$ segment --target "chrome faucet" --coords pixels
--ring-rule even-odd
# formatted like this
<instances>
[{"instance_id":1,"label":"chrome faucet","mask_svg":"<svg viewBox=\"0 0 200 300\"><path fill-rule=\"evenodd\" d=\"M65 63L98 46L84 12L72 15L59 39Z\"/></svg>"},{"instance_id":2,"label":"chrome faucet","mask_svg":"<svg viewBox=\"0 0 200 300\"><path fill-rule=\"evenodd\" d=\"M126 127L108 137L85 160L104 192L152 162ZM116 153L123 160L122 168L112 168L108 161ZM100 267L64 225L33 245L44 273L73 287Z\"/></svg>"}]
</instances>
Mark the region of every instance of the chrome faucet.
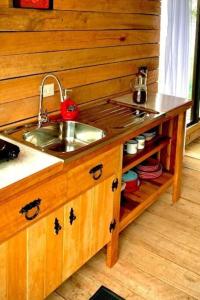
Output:
<instances>
[{"instance_id":1,"label":"chrome faucet","mask_svg":"<svg viewBox=\"0 0 200 300\"><path fill-rule=\"evenodd\" d=\"M41 127L43 123L48 122L48 116L47 111L44 111L43 104L43 92L44 84L46 80L46 79L50 77L55 79L58 85L60 94L60 101L63 102L64 100L64 89L63 89L61 84L59 80L55 75L51 74L47 74L43 79L40 86L40 93L39 104L38 121L38 128L40 128Z\"/></svg>"}]
</instances>

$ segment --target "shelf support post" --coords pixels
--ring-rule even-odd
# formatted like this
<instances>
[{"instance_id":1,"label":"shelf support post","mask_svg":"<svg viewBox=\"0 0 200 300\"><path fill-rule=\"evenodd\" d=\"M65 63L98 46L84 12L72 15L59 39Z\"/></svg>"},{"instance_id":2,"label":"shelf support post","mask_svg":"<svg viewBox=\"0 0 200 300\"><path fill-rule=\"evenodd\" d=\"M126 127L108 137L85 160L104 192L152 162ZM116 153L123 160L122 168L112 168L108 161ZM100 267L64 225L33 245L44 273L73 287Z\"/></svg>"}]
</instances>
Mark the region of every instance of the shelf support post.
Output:
<instances>
[{"instance_id":1,"label":"shelf support post","mask_svg":"<svg viewBox=\"0 0 200 300\"><path fill-rule=\"evenodd\" d=\"M186 116L186 112L181 112L178 116L178 124L177 131L176 146L175 159L174 178L173 191L172 195L172 199L173 203L176 203L179 199L181 195L181 181L183 162L183 158L185 142L185 131L186 123L185 125Z\"/></svg>"}]
</instances>

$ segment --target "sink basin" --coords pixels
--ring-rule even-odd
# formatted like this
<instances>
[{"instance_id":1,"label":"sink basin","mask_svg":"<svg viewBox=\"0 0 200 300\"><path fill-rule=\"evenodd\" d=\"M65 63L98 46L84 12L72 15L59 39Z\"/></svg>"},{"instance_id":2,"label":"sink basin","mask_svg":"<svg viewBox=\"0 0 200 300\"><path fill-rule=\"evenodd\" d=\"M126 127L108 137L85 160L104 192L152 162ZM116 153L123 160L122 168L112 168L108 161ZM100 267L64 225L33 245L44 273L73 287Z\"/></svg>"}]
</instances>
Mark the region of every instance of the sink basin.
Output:
<instances>
[{"instance_id":1,"label":"sink basin","mask_svg":"<svg viewBox=\"0 0 200 300\"><path fill-rule=\"evenodd\" d=\"M25 141L30 143L41 148L53 151L60 152L64 153L74 151L97 141L105 137L105 132L100 129L83 123L72 121L67 121L63 122L56 123L39 128L33 130L28 132L24 133L23 138Z\"/></svg>"}]
</instances>

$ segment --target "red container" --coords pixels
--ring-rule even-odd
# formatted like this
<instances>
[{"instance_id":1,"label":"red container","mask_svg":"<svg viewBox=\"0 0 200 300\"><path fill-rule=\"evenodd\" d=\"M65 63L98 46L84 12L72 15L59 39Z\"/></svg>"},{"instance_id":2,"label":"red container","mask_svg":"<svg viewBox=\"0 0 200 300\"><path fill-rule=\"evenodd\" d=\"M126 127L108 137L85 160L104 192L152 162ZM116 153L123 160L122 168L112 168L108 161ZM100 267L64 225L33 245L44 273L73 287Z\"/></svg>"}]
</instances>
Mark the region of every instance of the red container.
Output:
<instances>
[{"instance_id":1,"label":"red container","mask_svg":"<svg viewBox=\"0 0 200 300\"><path fill-rule=\"evenodd\" d=\"M50 2L52 1L48 0L15 0L14 3L15 7L28 8L33 8L46 9L50 9L51 4Z\"/></svg>"},{"instance_id":2,"label":"red container","mask_svg":"<svg viewBox=\"0 0 200 300\"><path fill-rule=\"evenodd\" d=\"M125 191L128 192L134 192L138 190L139 190L140 182L138 178L137 179L126 182L126 184Z\"/></svg>"}]
</instances>

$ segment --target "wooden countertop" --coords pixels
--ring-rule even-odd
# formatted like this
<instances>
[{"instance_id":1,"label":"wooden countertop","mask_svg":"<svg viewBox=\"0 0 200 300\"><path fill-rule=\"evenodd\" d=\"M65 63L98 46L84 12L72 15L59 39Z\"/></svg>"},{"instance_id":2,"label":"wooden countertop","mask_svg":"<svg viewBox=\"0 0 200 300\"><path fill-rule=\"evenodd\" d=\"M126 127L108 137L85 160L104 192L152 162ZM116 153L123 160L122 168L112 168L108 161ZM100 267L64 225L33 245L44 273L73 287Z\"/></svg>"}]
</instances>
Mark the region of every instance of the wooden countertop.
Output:
<instances>
[{"instance_id":1,"label":"wooden countertop","mask_svg":"<svg viewBox=\"0 0 200 300\"><path fill-rule=\"evenodd\" d=\"M141 109L145 108L144 109L158 113L141 123L122 129L116 129L110 128L121 120L119 119L128 118L121 114L117 119L115 115L114 117L115 121L111 121L104 111L102 114L102 119L98 108L102 104L106 102L106 100L98 101L96 106L92 105L92 103L88 105L84 105L83 113L80 117L80 121L85 122L89 124L105 130L107 132L107 136L102 140L92 146L87 147L78 152L71 156L66 157L65 162L65 168L70 168L76 165L82 161L83 162L89 158L88 156L93 157L99 153L101 153L103 147L106 150L111 148L114 146L121 144L145 131L158 125L163 118L163 122L167 118L177 114L188 109L192 106L192 101L187 99L171 96L159 94L152 94L148 96L148 100L146 104L140 105L136 105L132 100L132 94L128 94L110 99L110 105L113 101L120 104L126 104L130 107ZM88 112L84 112L88 110Z\"/></svg>"},{"instance_id":2,"label":"wooden countertop","mask_svg":"<svg viewBox=\"0 0 200 300\"><path fill-rule=\"evenodd\" d=\"M173 96L160 94L150 94L146 103L144 104L138 105L139 107L149 109L156 111L160 113L169 113L180 108L184 108L186 109L191 107L192 103L192 101L184 98L181 98ZM132 94L128 94L121 96L114 99L120 102L129 104L134 105L132 98Z\"/></svg>"},{"instance_id":3,"label":"wooden countertop","mask_svg":"<svg viewBox=\"0 0 200 300\"><path fill-rule=\"evenodd\" d=\"M150 111L158 112L157 114L153 114L150 118L141 123L123 128L117 130L115 127L121 119L129 121L129 118L122 114L117 117L112 114L106 116L105 112L101 113L101 106L105 103L112 104L112 99L111 102L105 100L97 103L95 106L90 104L82 110L81 109L80 120L81 121L105 130L107 133L106 137L101 140L78 151L63 156L64 162L62 164L57 161L60 166L55 168L52 164L49 171L44 166L41 165L41 170L43 167L43 172L41 176L27 174L27 177L11 185L0 190L0 195L12 186L13 193L22 190L21 181L25 182L23 188L26 188L33 184L37 183L37 180L41 180L53 175L58 172L65 172L69 169L76 166L117 145L122 144L129 139L132 138L147 130L156 126L168 116L179 113L179 111L183 111L191 107L192 101L171 96L155 94L148 96L148 102L144 105L137 105L137 109L144 108ZM132 101L132 93L114 98L114 101L121 104L126 103L128 108L136 105ZM18 140L15 134L11 138ZM57 159L53 154L53 152L50 152L55 160ZM40 151L36 151L44 155L46 155ZM114 111L111 104L111 111ZM15 180L20 180L17 176Z\"/></svg>"}]
</instances>

